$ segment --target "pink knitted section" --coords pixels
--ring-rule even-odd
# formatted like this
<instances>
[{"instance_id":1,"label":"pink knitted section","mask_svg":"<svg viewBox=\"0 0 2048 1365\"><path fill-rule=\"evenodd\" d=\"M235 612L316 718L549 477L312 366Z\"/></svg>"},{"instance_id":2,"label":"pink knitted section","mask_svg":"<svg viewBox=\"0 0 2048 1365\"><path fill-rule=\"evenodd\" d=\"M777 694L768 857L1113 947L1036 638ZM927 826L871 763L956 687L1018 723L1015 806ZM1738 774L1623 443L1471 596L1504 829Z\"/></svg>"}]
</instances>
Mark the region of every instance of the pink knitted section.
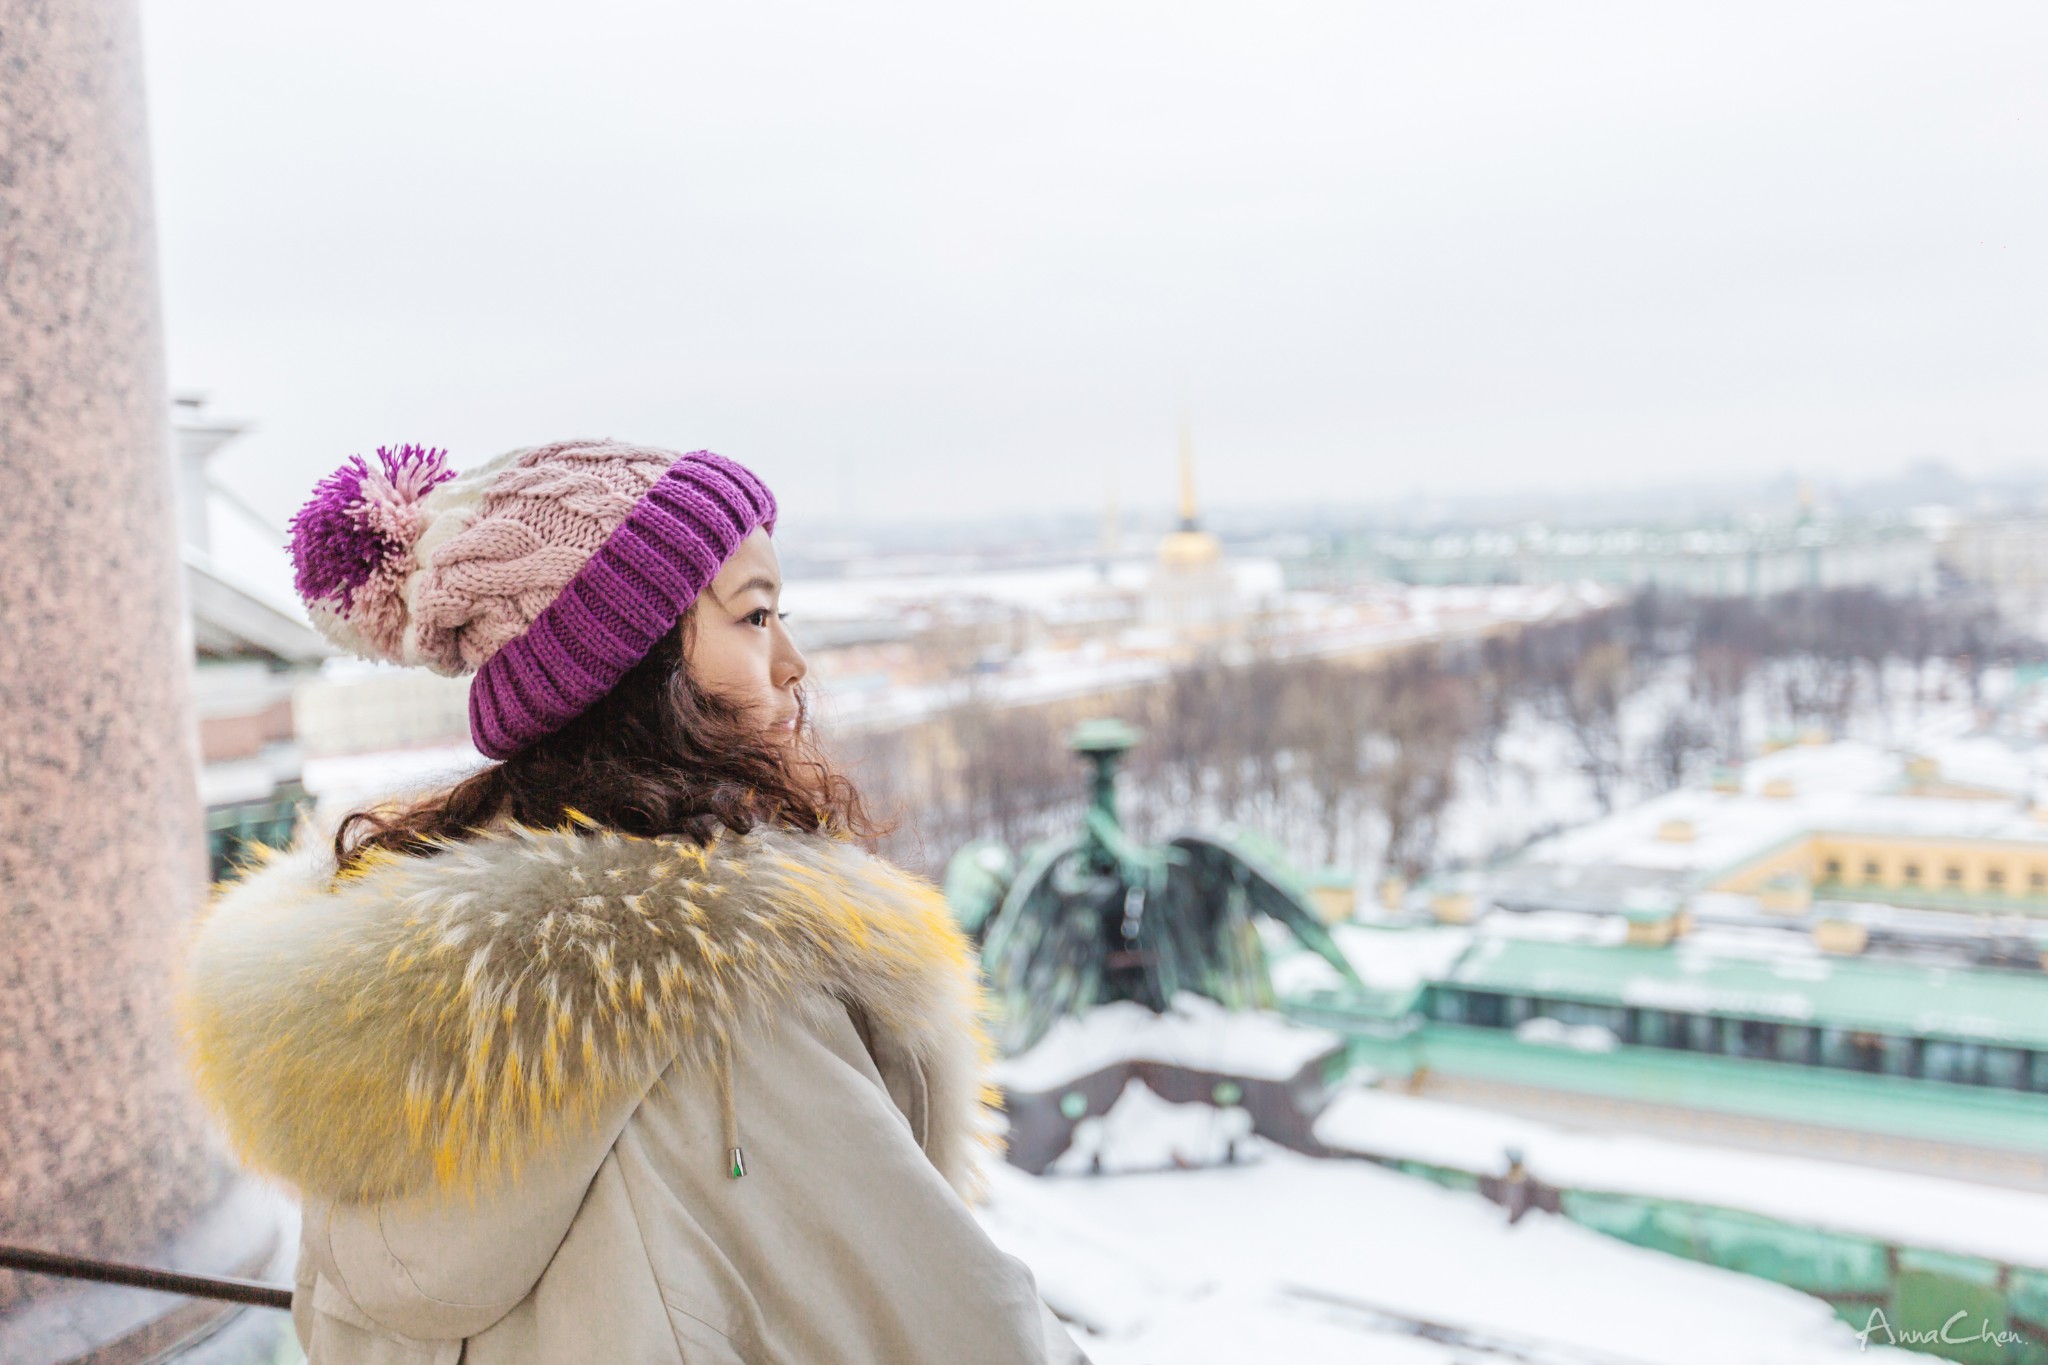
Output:
<instances>
[{"instance_id":1,"label":"pink knitted section","mask_svg":"<svg viewBox=\"0 0 2048 1365\"><path fill-rule=\"evenodd\" d=\"M416 646L424 660L446 672L473 670L528 628L629 515L635 504L676 460L675 452L610 441L575 441L537 447L493 479L469 526L437 549L412 609Z\"/></svg>"}]
</instances>

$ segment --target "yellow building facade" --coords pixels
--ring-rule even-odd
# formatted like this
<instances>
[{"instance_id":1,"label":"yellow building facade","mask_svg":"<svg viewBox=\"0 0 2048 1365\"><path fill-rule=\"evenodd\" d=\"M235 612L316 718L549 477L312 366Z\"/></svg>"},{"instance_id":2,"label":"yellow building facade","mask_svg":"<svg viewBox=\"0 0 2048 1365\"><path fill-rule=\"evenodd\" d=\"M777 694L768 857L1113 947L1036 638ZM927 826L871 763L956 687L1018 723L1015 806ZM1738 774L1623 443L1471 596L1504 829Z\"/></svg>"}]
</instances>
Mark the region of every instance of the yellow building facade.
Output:
<instances>
[{"instance_id":1,"label":"yellow building facade","mask_svg":"<svg viewBox=\"0 0 2048 1365\"><path fill-rule=\"evenodd\" d=\"M2048 842L1833 832L1816 832L1786 843L1726 871L1707 883L1707 890L1757 896L1770 908L1798 912L1805 906L1771 904L1786 898L1778 894L1803 882L1810 892L1824 897L1859 894L1886 901L1973 910L1997 909L2048 916Z\"/></svg>"}]
</instances>

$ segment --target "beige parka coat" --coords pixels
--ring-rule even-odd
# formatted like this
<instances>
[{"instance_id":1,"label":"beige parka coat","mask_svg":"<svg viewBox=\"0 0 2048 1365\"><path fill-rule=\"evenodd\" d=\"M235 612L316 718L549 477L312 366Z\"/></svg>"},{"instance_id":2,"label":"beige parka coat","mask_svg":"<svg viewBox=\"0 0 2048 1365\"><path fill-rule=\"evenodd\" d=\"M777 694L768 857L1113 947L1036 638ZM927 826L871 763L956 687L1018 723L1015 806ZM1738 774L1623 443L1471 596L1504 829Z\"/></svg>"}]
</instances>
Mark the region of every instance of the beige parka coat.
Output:
<instances>
[{"instance_id":1,"label":"beige parka coat","mask_svg":"<svg viewBox=\"0 0 2048 1365\"><path fill-rule=\"evenodd\" d=\"M587 1365L591 1362L948 1365L1066 1365L1084 1358L1039 1301L1030 1271L990 1243L968 1208L985 1121L979 987L969 952L934 888L841 840L763 829L710 842L634 838L580 824L550 832L507 826L425 856L376 855L342 875L319 839L272 857L217 894L190 953L182 1016L197 1081L245 1163L292 1186L305 1212L293 1317L313 1365Z\"/></svg>"}]
</instances>

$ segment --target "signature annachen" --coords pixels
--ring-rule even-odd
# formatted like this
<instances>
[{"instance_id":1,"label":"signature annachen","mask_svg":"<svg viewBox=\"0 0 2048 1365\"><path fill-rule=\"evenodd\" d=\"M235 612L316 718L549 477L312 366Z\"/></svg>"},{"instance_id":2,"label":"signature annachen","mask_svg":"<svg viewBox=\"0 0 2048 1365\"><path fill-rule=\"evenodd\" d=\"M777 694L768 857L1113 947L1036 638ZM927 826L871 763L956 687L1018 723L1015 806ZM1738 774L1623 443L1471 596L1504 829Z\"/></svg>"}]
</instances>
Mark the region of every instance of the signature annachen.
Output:
<instances>
[{"instance_id":1,"label":"signature annachen","mask_svg":"<svg viewBox=\"0 0 2048 1365\"><path fill-rule=\"evenodd\" d=\"M1856 1333L1861 1347L1866 1349L1874 1338L1880 1338L1880 1344L1895 1346L1956 1345L1984 1342L1999 1345L2016 1345L2021 1339L2019 1332L1992 1328L1987 1319L1980 1318L1976 1326L1960 1325L1968 1316L1967 1310L1958 1310L1938 1328L1917 1328L1893 1327L1881 1306L1872 1309L1864 1327Z\"/></svg>"}]
</instances>

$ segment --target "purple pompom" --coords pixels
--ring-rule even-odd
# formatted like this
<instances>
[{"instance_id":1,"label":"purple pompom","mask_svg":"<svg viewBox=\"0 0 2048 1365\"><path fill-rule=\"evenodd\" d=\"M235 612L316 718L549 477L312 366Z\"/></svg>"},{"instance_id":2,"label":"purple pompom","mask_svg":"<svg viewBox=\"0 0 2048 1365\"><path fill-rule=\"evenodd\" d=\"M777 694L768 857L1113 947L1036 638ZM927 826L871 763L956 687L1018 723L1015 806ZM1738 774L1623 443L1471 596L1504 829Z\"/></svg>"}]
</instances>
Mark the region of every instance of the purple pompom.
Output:
<instances>
[{"instance_id":1,"label":"purple pompom","mask_svg":"<svg viewBox=\"0 0 2048 1365\"><path fill-rule=\"evenodd\" d=\"M306 602L337 601L343 614L352 610L355 595L382 569L407 555L424 525L415 505L436 486L455 476L444 467L446 451L407 444L394 451L381 446L376 452L380 468L373 469L363 457L356 456L316 485L313 496L289 523L296 589Z\"/></svg>"}]
</instances>

